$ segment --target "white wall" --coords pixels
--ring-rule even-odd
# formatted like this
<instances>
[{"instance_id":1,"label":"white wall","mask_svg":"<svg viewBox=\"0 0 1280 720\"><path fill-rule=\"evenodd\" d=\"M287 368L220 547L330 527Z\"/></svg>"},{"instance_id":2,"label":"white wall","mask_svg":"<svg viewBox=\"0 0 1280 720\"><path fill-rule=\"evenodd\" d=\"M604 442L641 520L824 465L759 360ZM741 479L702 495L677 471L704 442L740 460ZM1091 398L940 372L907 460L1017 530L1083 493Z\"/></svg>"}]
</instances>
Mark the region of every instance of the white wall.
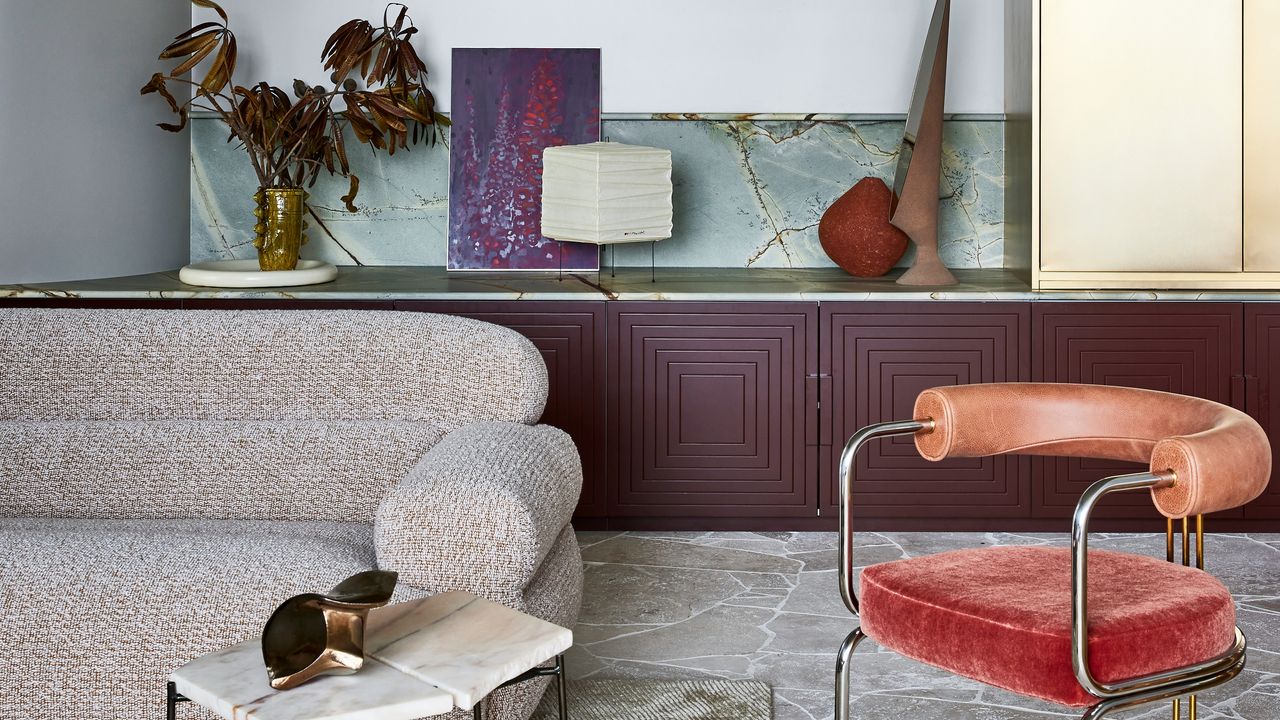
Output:
<instances>
[{"instance_id":1,"label":"white wall","mask_svg":"<svg viewBox=\"0 0 1280 720\"><path fill-rule=\"evenodd\" d=\"M455 47L602 47L604 113L696 112L905 113L934 0L542 0L405 0L420 32L416 46L431 70L432 87L442 110L448 110L450 50ZM288 89L294 77L327 83L318 56L329 33L351 17L379 18L386 4L380 0L221 0L240 41L241 80L263 79ZM1003 0L953 0L947 111L960 113L1003 113ZM201 21L213 13L198 9L193 15Z\"/></svg>"},{"instance_id":2,"label":"white wall","mask_svg":"<svg viewBox=\"0 0 1280 720\"><path fill-rule=\"evenodd\" d=\"M155 122L169 119L162 100L140 97L138 90L158 67L154 59L170 37L184 29L190 18L186 2L147 0L85 0L69 3L41 0L0 0L0 284L67 280L132 274L177 268L189 257L189 148L186 134L173 136L154 127Z\"/></svg>"}]
</instances>

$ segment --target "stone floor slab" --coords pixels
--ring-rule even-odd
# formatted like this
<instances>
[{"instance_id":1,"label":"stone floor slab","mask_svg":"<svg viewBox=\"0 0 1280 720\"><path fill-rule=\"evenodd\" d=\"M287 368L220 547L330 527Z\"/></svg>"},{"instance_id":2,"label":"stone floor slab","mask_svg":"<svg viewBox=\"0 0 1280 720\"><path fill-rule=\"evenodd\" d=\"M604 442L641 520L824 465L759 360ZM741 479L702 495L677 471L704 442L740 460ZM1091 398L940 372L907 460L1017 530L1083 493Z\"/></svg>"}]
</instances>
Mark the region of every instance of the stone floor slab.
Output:
<instances>
[{"instance_id":1,"label":"stone floor slab","mask_svg":"<svg viewBox=\"0 0 1280 720\"><path fill-rule=\"evenodd\" d=\"M835 533L736 532L646 533L586 533L587 583L584 622L575 635L579 644L569 656L573 676L679 679L709 678L762 680L774 687L776 720L832 720L834 650L856 622L843 607L836 588ZM1238 679L1201 695L1200 720L1280 720L1280 535L1209 535L1208 566L1235 594L1240 624L1251 640L1250 666ZM855 656L855 719L888 717L906 720L1049 720L1080 717L1081 712L1027 699L901 657L866 641ZM1068 545L1067 534L969 533L884 533L857 533L855 562L858 566L960 548L1005 545ZM1095 534L1093 546L1164 557L1162 534ZM1118 714L1109 720L1166 720L1170 715L1167 702Z\"/></svg>"}]
</instances>

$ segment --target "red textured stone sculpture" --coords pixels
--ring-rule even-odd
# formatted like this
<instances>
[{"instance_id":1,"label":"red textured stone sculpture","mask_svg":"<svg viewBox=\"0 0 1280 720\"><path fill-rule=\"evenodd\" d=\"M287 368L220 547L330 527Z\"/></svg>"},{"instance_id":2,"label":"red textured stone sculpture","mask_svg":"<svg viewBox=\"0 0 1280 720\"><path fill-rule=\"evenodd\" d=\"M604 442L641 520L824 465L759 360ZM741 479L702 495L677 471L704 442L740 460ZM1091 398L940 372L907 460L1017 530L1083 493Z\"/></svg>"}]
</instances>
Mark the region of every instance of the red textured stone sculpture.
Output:
<instances>
[{"instance_id":1,"label":"red textured stone sculpture","mask_svg":"<svg viewBox=\"0 0 1280 720\"><path fill-rule=\"evenodd\" d=\"M826 254L845 271L857 277L879 277L890 271L906 252L909 240L906 234L890 224L890 218L893 194L889 187L879 178L868 177L862 179L832 204L822 216L818 229L819 239Z\"/></svg>"}]
</instances>

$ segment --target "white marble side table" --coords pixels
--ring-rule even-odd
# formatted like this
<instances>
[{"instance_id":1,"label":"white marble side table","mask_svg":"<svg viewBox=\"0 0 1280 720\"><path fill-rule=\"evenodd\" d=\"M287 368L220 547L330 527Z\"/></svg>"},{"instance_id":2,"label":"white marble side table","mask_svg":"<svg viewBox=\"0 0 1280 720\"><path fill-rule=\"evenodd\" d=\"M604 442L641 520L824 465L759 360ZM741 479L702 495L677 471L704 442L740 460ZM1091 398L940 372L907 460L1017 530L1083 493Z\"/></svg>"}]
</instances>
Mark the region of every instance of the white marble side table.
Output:
<instances>
[{"instance_id":1,"label":"white marble side table","mask_svg":"<svg viewBox=\"0 0 1280 720\"><path fill-rule=\"evenodd\" d=\"M191 701L229 720L410 720L461 709L471 710L477 720L482 718L483 699L498 688L545 676L556 677L560 720L568 720L563 654L572 644L572 631L464 592L452 592L371 610L366 627L365 665L357 674L324 676L293 689L281 691L270 688L259 641L252 640L197 658L172 673L168 685L167 718L175 720L177 703Z\"/></svg>"}]
</instances>

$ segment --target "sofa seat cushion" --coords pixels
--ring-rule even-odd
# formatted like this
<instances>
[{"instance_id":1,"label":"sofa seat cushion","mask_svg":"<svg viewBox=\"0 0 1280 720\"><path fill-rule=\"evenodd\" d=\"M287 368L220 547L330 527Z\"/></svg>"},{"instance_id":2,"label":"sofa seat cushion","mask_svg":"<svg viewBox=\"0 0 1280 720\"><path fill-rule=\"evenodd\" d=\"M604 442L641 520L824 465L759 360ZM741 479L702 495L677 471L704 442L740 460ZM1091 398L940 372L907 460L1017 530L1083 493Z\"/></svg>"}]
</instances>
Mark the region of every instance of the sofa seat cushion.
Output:
<instances>
[{"instance_id":1,"label":"sofa seat cushion","mask_svg":"<svg viewBox=\"0 0 1280 720\"><path fill-rule=\"evenodd\" d=\"M1090 706L1098 701L1075 680L1071 657L1071 556L1068 548L1028 547L999 547L957 551L870 566L861 573L861 628L871 639L901 654L952 672L1018 693L1073 707ZM1089 653L1093 677L1106 684L1212 659L1228 650L1234 642L1235 613L1231 593L1211 575L1199 570L1143 556L1103 551L1089 552Z\"/></svg>"},{"instance_id":2,"label":"sofa seat cushion","mask_svg":"<svg viewBox=\"0 0 1280 720\"><path fill-rule=\"evenodd\" d=\"M349 575L375 567L371 526L358 523L186 520L0 519L0 645L7 655L5 692L0 693L0 717L65 718L163 717L164 688L168 673L191 658L258 635L274 607L293 594L327 589ZM397 600L412 597L412 591L402 585Z\"/></svg>"}]
</instances>

